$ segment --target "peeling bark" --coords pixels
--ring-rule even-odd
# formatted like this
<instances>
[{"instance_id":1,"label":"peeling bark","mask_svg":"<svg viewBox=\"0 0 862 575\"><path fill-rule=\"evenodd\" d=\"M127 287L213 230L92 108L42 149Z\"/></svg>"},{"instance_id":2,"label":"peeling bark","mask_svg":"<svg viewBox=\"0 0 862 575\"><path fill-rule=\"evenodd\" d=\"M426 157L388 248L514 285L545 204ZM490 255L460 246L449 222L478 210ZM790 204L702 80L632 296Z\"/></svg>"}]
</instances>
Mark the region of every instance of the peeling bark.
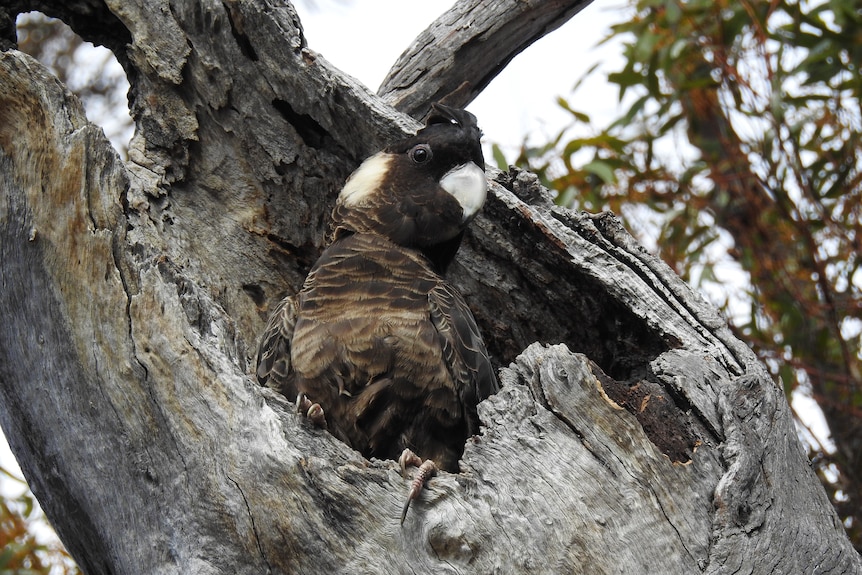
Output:
<instances>
[{"instance_id":1,"label":"peeling bark","mask_svg":"<svg viewBox=\"0 0 862 575\"><path fill-rule=\"evenodd\" d=\"M127 163L118 158L99 129L87 123L77 99L33 60L11 48L0 55L0 318L0 422L34 491L59 534L86 573L767 573L853 573L862 567L796 439L786 400L747 346L732 335L722 318L658 259L641 249L611 214L589 215L555 207L530 173L493 173L489 198L449 275L471 304L498 365L504 389L479 406L484 432L467 443L460 474L440 473L416 502L402 528L398 520L408 484L392 461L370 461L295 415L287 399L252 382L251 354L270 308L300 283L322 247L327 214L344 179L363 157L416 126L307 48L292 7L274 2L109 2L30 3L73 21L76 13L113 25L99 36L118 50L132 80L132 105L138 129Z\"/></svg>"}]
</instances>

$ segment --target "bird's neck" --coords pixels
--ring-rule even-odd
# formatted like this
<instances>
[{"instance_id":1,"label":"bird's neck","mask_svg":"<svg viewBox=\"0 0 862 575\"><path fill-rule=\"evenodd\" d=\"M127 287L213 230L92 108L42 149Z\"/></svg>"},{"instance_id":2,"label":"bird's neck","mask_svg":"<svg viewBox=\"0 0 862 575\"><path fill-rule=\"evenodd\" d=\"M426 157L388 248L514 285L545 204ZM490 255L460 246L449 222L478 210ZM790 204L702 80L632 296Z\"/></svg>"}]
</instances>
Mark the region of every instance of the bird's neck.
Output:
<instances>
[{"instance_id":1,"label":"bird's neck","mask_svg":"<svg viewBox=\"0 0 862 575\"><path fill-rule=\"evenodd\" d=\"M444 275L448 267L454 259L459 248L464 234L464 230L452 238L431 246L419 249L432 264L439 275Z\"/></svg>"},{"instance_id":2,"label":"bird's neck","mask_svg":"<svg viewBox=\"0 0 862 575\"><path fill-rule=\"evenodd\" d=\"M378 237L399 247L422 255L429 263L435 272L442 276L455 257L464 235L464 231L449 239L433 245L425 246L407 246L392 242L391 238L372 232L351 230L344 227L336 227L331 236L331 245L354 235L371 236Z\"/></svg>"}]
</instances>

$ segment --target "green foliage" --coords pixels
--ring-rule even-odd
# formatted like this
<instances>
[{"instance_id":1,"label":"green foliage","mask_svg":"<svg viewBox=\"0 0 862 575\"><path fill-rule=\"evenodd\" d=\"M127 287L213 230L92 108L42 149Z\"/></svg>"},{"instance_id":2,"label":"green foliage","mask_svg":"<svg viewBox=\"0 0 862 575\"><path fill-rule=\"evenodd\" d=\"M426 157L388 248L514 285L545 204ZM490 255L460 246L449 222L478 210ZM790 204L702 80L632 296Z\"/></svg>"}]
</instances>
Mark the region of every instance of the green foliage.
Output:
<instances>
[{"instance_id":1,"label":"green foliage","mask_svg":"<svg viewBox=\"0 0 862 575\"><path fill-rule=\"evenodd\" d=\"M515 164L534 170L557 195L557 202L590 211L617 211L637 235L643 219L658 222L657 243L664 259L686 279L704 287L720 285L717 265L734 264L750 282L745 288L749 305L727 308L734 327L753 346L790 393L800 385L809 386L824 411L837 450L812 453L814 460L839 472L821 474L833 499L858 548L862 542L862 445L856 442L858 419L862 414L862 364L859 333L862 328L862 308L860 263L862 194L862 9L857 0L790 1L639 0L633 3L634 17L613 27L611 37L623 40L625 64L606 77L618 87L622 112L609 126L598 129L566 99L559 104L572 115L572 125L548 145L523 149Z\"/></svg>"}]
</instances>

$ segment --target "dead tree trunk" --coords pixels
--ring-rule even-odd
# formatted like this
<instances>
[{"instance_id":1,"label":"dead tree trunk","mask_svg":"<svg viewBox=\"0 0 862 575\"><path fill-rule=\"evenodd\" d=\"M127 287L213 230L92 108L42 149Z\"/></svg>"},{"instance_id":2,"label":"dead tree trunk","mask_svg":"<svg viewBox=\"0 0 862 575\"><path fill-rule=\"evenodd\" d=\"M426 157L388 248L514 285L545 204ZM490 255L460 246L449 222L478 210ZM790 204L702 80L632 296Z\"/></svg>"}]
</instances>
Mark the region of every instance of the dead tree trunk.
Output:
<instances>
[{"instance_id":1,"label":"dead tree trunk","mask_svg":"<svg viewBox=\"0 0 862 575\"><path fill-rule=\"evenodd\" d=\"M268 312L285 293L297 289L322 246L326 217L345 176L367 155L416 126L306 48L295 11L277 1L7 1L0 9L6 50L0 55L0 422L39 501L85 573L859 573L860 563L798 443L783 393L717 313L655 257L638 246L611 215L578 214L553 206L529 173L493 174L492 192L449 277L466 295L501 369L502 391L480 406L483 434L468 442L459 474L441 473L416 502L403 528L397 523L407 486L391 461L368 461L325 432L308 428L280 395L256 385L249 374L252 352ZM108 45L127 68L137 129L127 162L121 161L98 129L88 123L77 100L35 61L15 50L11 22L17 11L39 9L68 22L84 37ZM410 109L419 110L412 92L435 94L443 79L430 75L429 86L411 88ZM469 43L474 57L488 30L477 28ZM575 2L547 19L571 16ZM472 90L460 90L452 97L465 104ZM481 4L476 10L505 8L503 2Z\"/></svg>"}]
</instances>

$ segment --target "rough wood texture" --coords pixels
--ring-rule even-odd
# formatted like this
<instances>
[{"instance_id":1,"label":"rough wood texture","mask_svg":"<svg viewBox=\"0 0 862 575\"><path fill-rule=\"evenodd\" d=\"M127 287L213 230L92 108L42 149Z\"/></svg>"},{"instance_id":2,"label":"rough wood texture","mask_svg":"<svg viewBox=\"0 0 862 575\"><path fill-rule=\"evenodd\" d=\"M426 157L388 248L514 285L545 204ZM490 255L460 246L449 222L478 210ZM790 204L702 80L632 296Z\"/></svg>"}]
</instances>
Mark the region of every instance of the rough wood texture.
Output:
<instances>
[{"instance_id":1,"label":"rough wood texture","mask_svg":"<svg viewBox=\"0 0 862 575\"><path fill-rule=\"evenodd\" d=\"M99 37L119 52L133 82L132 101L138 129L127 163L118 158L99 129L88 124L76 99L35 61L11 49L0 56L0 422L35 493L78 562L88 574L129 573L855 573L862 568L798 443L784 398L747 346L733 337L722 318L657 259L640 248L611 215L588 216L554 207L529 173L495 174L489 201L449 276L470 302L499 365L504 389L479 406L485 432L467 445L460 474L440 473L412 509L403 528L397 522L407 485L391 461L367 461L325 432L309 428L282 396L252 383L250 354L270 308L299 284L321 248L326 215L344 178L364 156L414 125L307 49L291 6L272 2L89 2L25 4L65 18L103 22Z\"/></svg>"},{"instance_id":2,"label":"rough wood texture","mask_svg":"<svg viewBox=\"0 0 862 575\"><path fill-rule=\"evenodd\" d=\"M449 105L463 107L473 100L505 67L512 59L537 40L561 26L593 1L591 0L540 0L528 2L521 0L462 0L457 2L420 34L395 63L380 86L378 94L395 108L419 120L429 111L431 103L443 100Z\"/></svg>"}]
</instances>

